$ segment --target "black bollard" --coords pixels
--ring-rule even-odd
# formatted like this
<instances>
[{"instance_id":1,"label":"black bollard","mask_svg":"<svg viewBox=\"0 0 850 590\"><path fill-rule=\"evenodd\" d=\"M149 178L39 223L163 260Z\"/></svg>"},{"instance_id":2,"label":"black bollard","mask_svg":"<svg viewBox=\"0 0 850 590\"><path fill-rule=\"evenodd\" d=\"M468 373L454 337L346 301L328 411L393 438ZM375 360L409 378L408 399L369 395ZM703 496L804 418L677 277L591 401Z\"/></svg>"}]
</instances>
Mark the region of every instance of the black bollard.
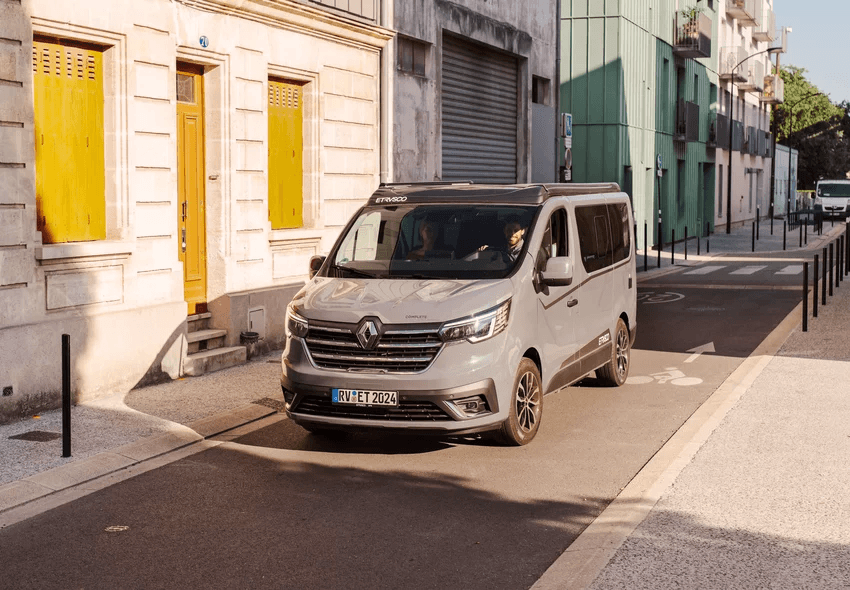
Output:
<instances>
[{"instance_id":1,"label":"black bollard","mask_svg":"<svg viewBox=\"0 0 850 590\"><path fill-rule=\"evenodd\" d=\"M827 286L827 247L823 247L822 252L822 279L821 283L822 296L821 301L822 305L826 306Z\"/></svg>"},{"instance_id":2,"label":"black bollard","mask_svg":"<svg viewBox=\"0 0 850 590\"><path fill-rule=\"evenodd\" d=\"M833 283L834 275L833 277L834 255L834 243L831 242L829 245L829 261L828 265L829 275L829 297L833 296Z\"/></svg>"},{"instance_id":3,"label":"black bollard","mask_svg":"<svg viewBox=\"0 0 850 590\"><path fill-rule=\"evenodd\" d=\"M688 235L688 229L686 225L684 228L684 259L686 262L687 258Z\"/></svg>"},{"instance_id":4,"label":"black bollard","mask_svg":"<svg viewBox=\"0 0 850 590\"><path fill-rule=\"evenodd\" d=\"M675 265L675 229L673 229L675 228L671 229L671 265Z\"/></svg>"},{"instance_id":5,"label":"black bollard","mask_svg":"<svg viewBox=\"0 0 850 590\"><path fill-rule=\"evenodd\" d=\"M808 224L808 217L806 220L804 231L804 237L803 241L806 246L807 244Z\"/></svg>"},{"instance_id":6,"label":"black bollard","mask_svg":"<svg viewBox=\"0 0 850 590\"><path fill-rule=\"evenodd\" d=\"M807 325L808 315L808 276L809 262L804 262L803 283L803 294L802 325L802 331L807 333L808 323Z\"/></svg>"},{"instance_id":7,"label":"black bollard","mask_svg":"<svg viewBox=\"0 0 850 590\"><path fill-rule=\"evenodd\" d=\"M755 251L756 231L756 224L754 221L752 224L752 242L751 251L753 252Z\"/></svg>"},{"instance_id":8,"label":"black bollard","mask_svg":"<svg viewBox=\"0 0 850 590\"><path fill-rule=\"evenodd\" d=\"M659 217L658 227L658 231L657 258L657 265L659 269L661 266L661 262L662 240L662 224Z\"/></svg>"},{"instance_id":9,"label":"black bollard","mask_svg":"<svg viewBox=\"0 0 850 590\"><path fill-rule=\"evenodd\" d=\"M799 229L799 247L802 248L803 244L803 227L799 219L799 213L797 216L798 227Z\"/></svg>"},{"instance_id":10,"label":"black bollard","mask_svg":"<svg viewBox=\"0 0 850 590\"><path fill-rule=\"evenodd\" d=\"M64 333L61 338L62 346L62 452L62 457L66 458L71 456L71 387L70 344L70 335Z\"/></svg>"},{"instance_id":11,"label":"black bollard","mask_svg":"<svg viewBox=\"0 0 850 590\"><path fill-rule=\"evenodd\" d=\"M644 244L645 248L644 263L644 271L646 272L648 269L648 257L649 253L648 236L648 227L645 221L644 228Z\"/></svg>"},{"instance_id":12,"label":"black bollard","mask_svg":"<svg viewBox=\"0 0 850 590\"><path fill-rule=\"evenodd\" d=\"M757 207L756 226L756 240L760 239L759 238L760 222L760 207Z\"/></svg>"},{"instance_id":13,"label":"black bollard","mask_svg":"<svg viewBox=\"0 0 850 590\"><path fill-rule=\"evenodd\" d=\"M783 224L783 251L787 250L786 249L786 238L788 221L784 219Z\"/></svg>"},{"instance_id":14,"label":"black bollard","mask_svg":"<svg viewBox=\"0 0 850 590\"><path fill-rule=\"evenodd\" d=\"M819 266L819 258L818 254L814 254L813 277L813 318L818 318L818 301L819 297L818 288L818 284L819 276L818 278Z\"/></svg>"}]
</instances>

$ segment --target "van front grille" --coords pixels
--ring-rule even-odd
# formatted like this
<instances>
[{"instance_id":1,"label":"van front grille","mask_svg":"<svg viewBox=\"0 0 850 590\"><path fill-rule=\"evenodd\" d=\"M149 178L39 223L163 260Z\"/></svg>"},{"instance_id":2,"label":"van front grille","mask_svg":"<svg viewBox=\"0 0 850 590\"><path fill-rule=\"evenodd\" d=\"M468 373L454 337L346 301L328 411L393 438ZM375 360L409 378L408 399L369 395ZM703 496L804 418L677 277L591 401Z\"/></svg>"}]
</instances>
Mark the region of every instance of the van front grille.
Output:
<instances>
[{"instance_id":1,"label":"van front grille","mask_svg":"<svg viewBox=\"0 0 850 590\"><path fill-rule=\"evenodd\" d=\"M381 370L391 373L413 373L424 371L433 361L443 344L436 329L404 330L386 330L372 350L363 349L355 334L356 325L350 328L332 327L310 324L305 341L311 357L317 366L323 368L345 370Z\"/></svg>"},{"instance_id":2,"label":"van front grille","mask_svg":"<svg viewBox=\"0 0 850 590\"><path fill-rule=\"evenodd\" d=\"M424 401L401 401L397 407L383 407L379 406L369 407L334 404L330 398L315 396L307 396L290 410L296 413L317 416L336 417L369 420L404 421L444 421L453 419L432 402Z\"/></svg>"}]
</instances>

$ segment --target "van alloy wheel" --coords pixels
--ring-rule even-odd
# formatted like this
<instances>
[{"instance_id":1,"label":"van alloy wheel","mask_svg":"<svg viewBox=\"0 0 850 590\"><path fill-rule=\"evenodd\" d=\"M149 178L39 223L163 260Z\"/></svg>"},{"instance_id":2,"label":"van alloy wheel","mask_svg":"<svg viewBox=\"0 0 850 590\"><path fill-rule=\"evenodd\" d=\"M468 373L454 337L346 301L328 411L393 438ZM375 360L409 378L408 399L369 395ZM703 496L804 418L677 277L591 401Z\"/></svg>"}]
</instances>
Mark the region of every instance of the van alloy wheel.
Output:
<instances>
[{"instance_id":1,"label":"van alloy wheel","mask_svg":"<svg viewBox=\"0 0 850 590\"><path fill-rule=\"evenodd\" d=\"M538 431L542 414L542 403L543 397L540 382L540 373L535 363L527 358L523 358L517 370L509 415L503 424L500 433L500 437L504 443L517 446L526 444L532 440Z\"/></svg>"},{"instance_id":2,"label":"van alloy wheel","mask_svg":"<svg viewBox=\"0 0 850 590\"><path fill-rule=\"evenodd\" d=\"M611 360L604 366L597 370L597 376L602 384L606 386L620 386L624 384L628 376L630 366L631 344L631 340L629 332L624 321L620 318L617 322L616 333L612 346L611 355Z\"/></svg>"}]
</instances>

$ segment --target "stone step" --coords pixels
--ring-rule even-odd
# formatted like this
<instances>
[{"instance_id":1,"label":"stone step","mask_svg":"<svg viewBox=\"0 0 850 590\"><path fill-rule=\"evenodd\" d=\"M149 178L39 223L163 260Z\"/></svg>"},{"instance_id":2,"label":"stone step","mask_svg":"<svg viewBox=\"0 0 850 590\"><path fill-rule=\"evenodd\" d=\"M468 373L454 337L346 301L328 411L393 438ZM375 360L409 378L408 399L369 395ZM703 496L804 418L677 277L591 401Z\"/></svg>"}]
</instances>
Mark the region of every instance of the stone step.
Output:
<instances>
[{"instance_id":1,"label":"stone step","mask_svg":"<svg viewBox=\"0 0 850 590\"><path fill-rule=\"evenodd\" d=\"M188 354L192 354L200 351L217 349L223 346L227 332L226 330L208 329L204 329L187 333Z\"/></svg>"},{"instance_id":2,"label":"stone step","mask_svg":"<svg viewBox=\"0 0 850 590\"><path fill-rule=\"evenodd\" d=\"M202 351L189 355L184 359L183 374L189 376L200 376L206 373L223 369L238 365L243 364L247 361L247 349L243 346L238 346Z\"/></svg>"},{"instance_id":3,"label":"stone step","mask_svg":"<svg viewBox=\"0 0 850 590\"><path fill-rule=\"evenodd\" d=\"M207 329L209 328L209 320L213 315L209 312L196 314L187 316L187 324L189 333Z\"/></svg>"}]
</instances>

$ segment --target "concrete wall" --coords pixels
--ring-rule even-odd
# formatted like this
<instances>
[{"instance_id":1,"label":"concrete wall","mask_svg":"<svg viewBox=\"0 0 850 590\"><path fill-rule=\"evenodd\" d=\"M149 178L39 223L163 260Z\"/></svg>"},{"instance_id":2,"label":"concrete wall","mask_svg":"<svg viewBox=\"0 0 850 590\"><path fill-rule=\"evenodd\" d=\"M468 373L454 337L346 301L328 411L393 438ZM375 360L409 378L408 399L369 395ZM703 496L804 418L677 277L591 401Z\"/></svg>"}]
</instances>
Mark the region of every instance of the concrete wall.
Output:
<instances>
[{"instance_id":1,"label":"concrete wall","mask_svg":"<svg viewBox=\"0 0 850 590\"><path fill-rule=\"evenodd\" d=\"M185 350L186 306L183 297L183 270L178 258L175 89L176 61L187 61L204 66L206 143L207 302L224 312L212 321L235 331L246 325L248 312L265 305L263 332L273 344L282 339L281 309L305 278L308 256L327 251L348 217L378 185L381 163L381 53L392 33L372 21L315 5L285 0L273 3L241 0L172 1L168 0L0 0L0 159L0 392L0 421L58 404L61 333L72 334L74 389L78 400L132 388L141 381L179 375ZM83 243L43 244L35 222L34 118L31 61L33 34L95 43L104 47L104 78L107 240ZM273 231L268 221L266 89L270 75L304 83L304 228ZM246 306L221 303L246 298ZM248 296L262 292L259 306ZM264 300L274 292L274 303Z\"/></svg>"},{"instance_id":2,"label":"concrete wall","mask_svg":"<svg viewBox=\"0 0 850 590\"><path fill-rule=\"evenodd\" d=\"M511 0L403 0L394 3L394 28L401 34L426 43L429 47L425 77L397 73L394 86L392 180L401 182L439 180L441 176L441 87L440 74L442 35L444 31L481 43L519 58L520 83L519 88L520 119L518 180L522 182L531 180L533 167L531 82L534 75L550 80L550 96L547 104L551 110L555 102L556 58L556 0L536 0L522 3ZM555 130L553 109L550 128L540 127L534 133L546 134L548 139L540 141L554 148ZM395 59L397 44L393 41L387 55ZM554 181L555 171L553 166L548 181Z\"/></svg>"}]
</instances>

